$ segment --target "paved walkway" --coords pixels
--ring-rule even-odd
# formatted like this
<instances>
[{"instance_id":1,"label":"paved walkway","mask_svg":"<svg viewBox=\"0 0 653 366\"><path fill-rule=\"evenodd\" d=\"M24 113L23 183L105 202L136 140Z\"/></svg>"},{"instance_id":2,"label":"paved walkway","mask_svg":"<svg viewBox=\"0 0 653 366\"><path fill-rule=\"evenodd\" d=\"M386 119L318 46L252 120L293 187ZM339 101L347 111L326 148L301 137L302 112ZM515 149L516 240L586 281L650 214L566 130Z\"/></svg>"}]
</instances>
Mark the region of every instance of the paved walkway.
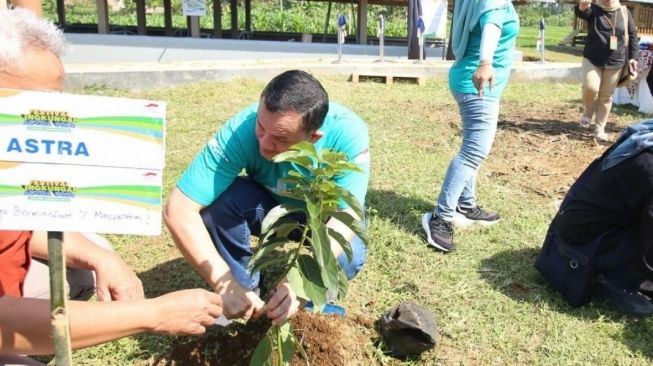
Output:
<instances>
[{"instance_id":1,"label":"paved walkway","mask_svg":"<svg viewBox=\"0 0 653 366\"><path fill-rule=\"evenodd\" d=\"M70 87L93 85L103 85L118 88L143 89L175 84L211 80L227 80L239 78L252 78L266 80L283 71L295 68L300 68L316 74L340 75L347 78L353 73L381 73L400 74L445 79L451 62L442 60L443 48L427 48L427 60L420 64L406 58L406 47L388 46L384 47L384 62L379 62L379 46L343 45L343 59L338 64L336 46L332 44L290 42L154 37L86 34L65 34L70 47L63 60L67 75L66 84ZM512 81L549 80L580 80L580 64L556 63L515 62Z\"/></svg>"}]
</instances>

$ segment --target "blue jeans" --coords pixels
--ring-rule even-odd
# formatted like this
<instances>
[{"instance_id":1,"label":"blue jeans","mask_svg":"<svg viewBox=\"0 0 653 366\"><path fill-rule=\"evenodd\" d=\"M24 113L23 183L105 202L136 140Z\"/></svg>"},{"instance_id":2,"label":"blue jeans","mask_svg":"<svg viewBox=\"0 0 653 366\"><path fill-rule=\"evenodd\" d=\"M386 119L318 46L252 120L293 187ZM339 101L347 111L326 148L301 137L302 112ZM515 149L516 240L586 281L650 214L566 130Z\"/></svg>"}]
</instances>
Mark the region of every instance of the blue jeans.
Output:
<instances>
[{"instance_id":1,"label":"blue jeans","mask_svg":"<svg viewBox=\"0 0 653 366\"><path fill-rule=\"evenodd\" d=\"M443 182L435 211L436 215L451 222L457 205L466 208L476 207L475 187L476 183L476 178L480 165L489 154L494 140L498 118L500 97L484 96L480 99L478 95L453 92L454 98L458 104L462 122L463 132L461 148L450 164Z\"/></svg>"},{"instance_id":2,"label":"blue jeans","mask_svg":"<svg viewBox=\"0 0 653 366\"><path fill-rule=\"evenodd\" d=\"M248 177L237 177L234 181L218 199L201 211L201 216L214 244L220 255L230 268L232 274L243 287L253 289L257 287L260 279L260 273L249 273L247 269L249 260L252 255L250 239L250 234L259 235L264 217L278 203L272 194L263 187ZM356 235L351 243L353 254L352 261L348 262L347 257L343 252L338 258L339 263L350 280L360 271L364 263L366 254L366 246ZM292 217L298 221L305 222L305 217Z\"/></svg>"}]
</instances>

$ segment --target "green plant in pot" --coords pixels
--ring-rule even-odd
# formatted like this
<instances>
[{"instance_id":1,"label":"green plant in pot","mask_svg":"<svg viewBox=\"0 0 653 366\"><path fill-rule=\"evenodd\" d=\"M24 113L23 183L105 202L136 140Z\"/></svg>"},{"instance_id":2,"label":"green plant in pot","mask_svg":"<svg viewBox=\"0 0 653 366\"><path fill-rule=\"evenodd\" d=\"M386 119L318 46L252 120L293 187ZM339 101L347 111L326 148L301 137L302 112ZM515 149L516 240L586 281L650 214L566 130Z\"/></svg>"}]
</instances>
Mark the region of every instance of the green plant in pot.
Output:
<instances>
[{"instance_id":1,"label":"green plant in pot","mask_svg":"<svg viewBox=\"0 0 653 366\"><path fill-rule=\"evenodd\" d=\"M363 208L357 199L346 189L337 185L333 179L352 171L362 171L356 164L347 162L345 154L327 150L317 151L311 143L302 142L274 158L275 163L291 163L295 167L283 181L290 188L283 195L297 200L297 204L281 204L272 209L266 216L262 224L258 247L250 262L250 270L254 272L272 268L281 272L275 284L286 277L292 289L299 298L312 302L315 311L321 311L329 300L341 300L347 295L348 279L331 248L332 239L339 244L350 262L352 258L352 249L348 240L338 232L327 226L327 221L335 219L346 226L367 243L366 231L361 220L364 216ZM249 365L285 365L291 362L297 345L305 360L306 355L292 332L291 324L287 322L278 326L272 326L254 352ZM289 215L305 216L305 223L290 219Z\"/></svg>"}]
</instances>

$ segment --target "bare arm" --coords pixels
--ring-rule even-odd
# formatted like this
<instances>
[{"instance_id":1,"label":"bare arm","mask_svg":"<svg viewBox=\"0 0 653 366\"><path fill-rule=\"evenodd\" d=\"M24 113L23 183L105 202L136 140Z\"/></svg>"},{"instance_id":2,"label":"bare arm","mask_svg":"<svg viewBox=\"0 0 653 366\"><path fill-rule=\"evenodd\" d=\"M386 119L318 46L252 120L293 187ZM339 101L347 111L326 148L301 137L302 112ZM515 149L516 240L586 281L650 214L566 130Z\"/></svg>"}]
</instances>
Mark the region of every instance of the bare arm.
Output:
<instances>
[{"instance_id":1,"label":"bare arm","mask_svg":"<svg viewBox=\"0 0 653 366\"><path fill-rule=\"evenodd\" d=\"M214 323L215 319L222 314L221 298L217 294L201 289L195 289L175 292L157 298L132 301L98 302L68 301L68 309L72 346L75 349L91 346L147 331L171 335L176 334L195 335L205 333L205 327ZM22 298L3 296L0 301L0 353L9 354L53 354L51 334L50 309L49 300Z\"/></svg>"},{"instance_id":2,"label":"bare arm","mask_svg":"<svg viewBox=\"0 0 653 366\"><path fill-rule=\"evenodd\" d=\"M118 255L93 243L86 237L79 233L65 232L63 238L66 260L66 265L75 268L94 270L97 276L97 288L98 298L103 301L114 300L132 300L145 298L141 281ZM47 232L34 232L30 245L30 250L33 257L44 259L48 259L47 242Z\"/></svg>"},{"instance_id":3,"label":"bare arm","mask_svg":"<svg viewBox=\"0 0 653 366\"><path fill-rule=\"evenodd\" d=\"M227 264L218 253L212 241L200 215L200 210L204 207L188 198L179 188L174 188L169 197L164 212L164 218L167 226L177 246L185 258L208 283L220 294L224 296L225 313L228 318L243 316L248 318L256 313L263 305L262 300L251 291L242 287L233 277Z\"/></svg>"}]
</instances>

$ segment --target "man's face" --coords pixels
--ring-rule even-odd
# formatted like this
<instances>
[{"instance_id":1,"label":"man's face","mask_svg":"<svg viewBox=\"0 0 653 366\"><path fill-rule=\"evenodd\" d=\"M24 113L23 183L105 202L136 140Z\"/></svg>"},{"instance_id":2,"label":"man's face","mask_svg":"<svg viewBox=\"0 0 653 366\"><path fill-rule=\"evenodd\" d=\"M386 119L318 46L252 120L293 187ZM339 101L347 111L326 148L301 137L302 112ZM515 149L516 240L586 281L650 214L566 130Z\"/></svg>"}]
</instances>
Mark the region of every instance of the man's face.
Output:
<instances>
[{"instance_id":1,"label":"man's face","mask_svg":"<svg viewBox=\"0 0 653 366\"><path fill-rule=\"evenodd\" d=\"M283 112L272 112L268 111L262 100L258 107L256 127L256 134L259 145L259 151L261 155L268 160L272 160L276 155L285 152L293 145L302 141L308 141L312 143L318 140L322 136L318 131L308 132L303 129L301 115L297 112L293 111Z\"/></svg>"},{"instance_id":2,"label":"man's face","mask_svg":"<svg viewBox=\"0 0 653 366\"><path fill-rule=\"evenodd\" d=\"M28 48L21 59L23 63L21 68L15 67L11 67L7 70L0 70L0 88L4 88L28 90L59 91L63 90L64 71L63 66L58 56L48 51L34 48Z\"/></svg>"}]
</instances>

